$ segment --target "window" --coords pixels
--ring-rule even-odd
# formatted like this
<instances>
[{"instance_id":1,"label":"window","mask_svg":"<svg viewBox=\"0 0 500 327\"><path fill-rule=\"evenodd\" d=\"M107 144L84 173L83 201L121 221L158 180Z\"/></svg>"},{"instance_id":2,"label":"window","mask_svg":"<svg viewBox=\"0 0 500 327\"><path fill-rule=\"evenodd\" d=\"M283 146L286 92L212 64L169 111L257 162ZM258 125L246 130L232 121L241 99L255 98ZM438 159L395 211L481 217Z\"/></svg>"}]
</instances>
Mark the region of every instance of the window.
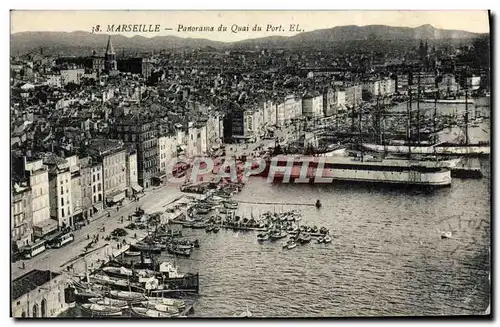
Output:
<instances>
[{"instance_id":1,"label":"window","mask_svg":"<svg viewBox=\"0 0 500 327\"><path fill-rule=\"evenodd\" d=\"M61 217L64 218L64 208L61 208Z\"/></svg>"},{"instance_id":2,"label":"window","mask_svg":"<svg viewBox=\"0 0 500 327\"><path fill-rule=\"evenodd\" d=\"M93 192L96 193L96 187L97 186L93 185Z\"/></svg>"},{"instance_id":3,"label":"window","mask_svg":"<svg viewBox=\"0 0 500 327\"><path fill-rule=\"evenodd\" d=\"M93 182L97 181L96 180L96 176L94 174L93 176Z\"/></svg>"},{"instance_id":4,"label":"window","mask_svg":"<svg viewBox=\"0 0 500 327\"><path fill-rule=\"evenodd\" d=\"M97 202L96 197L96 195L93 196L94 203Z\"/></svg>"},{"instance_id":5,"label":"window","mask_svg":"<svg viewBox=\"0 0 500 327\"><path fill-rule=\"evenodd\" d=\"M65 194L64 193L63 187L62 185L60 189L61 191L61 195Z\"/></svg>"},{"instance_id":6,"label":"window","mask_svg":"<svg viewBox=\"0 0 500 327\"><path fill-rule=\"evenodd\" d=\"M64 199L65 198L61 197L61 206L64 206Z\"/></svg>"},{"instance_id":7,"label":"window","mask_svg":"<svg viewBox=\"0 0 500 327\"><path fill-rule=\"evenodd\" d=\"M99 202L102 201L102 194L98 194L98 198Z\"/></svg>"},{"instance_id":8,"label":"window","mask_svg":"<svg viewBox=\"0 0 500 327\"><path fill-rule=\"evenodd\" d=\"M97 180L100 180L100 175L101 174L97 173Z\"/></svg>"},{"instance_id":9,"label":"window","mask_svg":"<svg viewBox=\"0 0 500 327\"><path fill-rule=\"evenodd\" d=\"M98 191L101 191L101 183L97 184L97 187Z\"/></svg>"}]
</instances>

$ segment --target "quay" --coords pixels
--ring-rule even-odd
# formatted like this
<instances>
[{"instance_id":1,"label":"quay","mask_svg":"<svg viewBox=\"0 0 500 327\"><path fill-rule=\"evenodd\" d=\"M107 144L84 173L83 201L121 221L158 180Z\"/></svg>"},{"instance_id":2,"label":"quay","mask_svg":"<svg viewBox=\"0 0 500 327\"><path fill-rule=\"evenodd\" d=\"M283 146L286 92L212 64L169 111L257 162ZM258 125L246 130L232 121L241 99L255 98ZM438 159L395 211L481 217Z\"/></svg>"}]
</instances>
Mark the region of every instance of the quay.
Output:
<instances>
[{"instance_id":1,"label":"quay","mask_svg":"<svg viewBox=\"0 0 500 327\"><path fill-rule=\"evenodd\" d=\"M166 186L149 190L137 201L127 201L118 211L113 207L91 220L89 224L74 232L74 241L61 248L48 250L26 261L24 265L20 262L11 263L13 293L11 315L15 317L55 317L75 305L67 302L69 295L67 288L69 281L78 275L82 275L100 268L103 264L129 250L130 246L142 241L147 235L147 231L141 230L136 230L123 238L126 244L122 240L106 242L103 235L91 251L83 250L88 243L87 236L101 233L103 226L108 233L117 228L123 228L128 223L125 219L122 223L119 217L132 215L138 205L148 212L164 212L165 218L170 220L178 216L180 211L165 212L164 203L172 205L176 202L181 200L186 196L178 190L180 189ZM23 267L30 266L29 272Z\"/></svg>"}]
</instances>

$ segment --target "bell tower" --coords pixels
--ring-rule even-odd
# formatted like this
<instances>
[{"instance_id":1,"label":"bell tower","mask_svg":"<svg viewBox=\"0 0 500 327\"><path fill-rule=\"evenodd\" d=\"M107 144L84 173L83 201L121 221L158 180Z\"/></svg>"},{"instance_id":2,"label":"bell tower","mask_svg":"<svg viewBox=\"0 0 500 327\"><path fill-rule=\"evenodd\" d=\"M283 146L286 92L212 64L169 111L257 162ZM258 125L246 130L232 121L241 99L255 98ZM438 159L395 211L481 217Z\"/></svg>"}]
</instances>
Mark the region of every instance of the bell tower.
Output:
<instances>
[{"instance_id":1,"label":"bell tower","mask_svg":"<svg viewBox=\"0 0 500 327\"><path fill-rule=\"evenodd\" d=\"M106 49L105 56L105 69L108 73L115 72L117 71L117 67L116 54L112 44L111 37L112 36L109 36Z\"/></svg>"}]
</instances>

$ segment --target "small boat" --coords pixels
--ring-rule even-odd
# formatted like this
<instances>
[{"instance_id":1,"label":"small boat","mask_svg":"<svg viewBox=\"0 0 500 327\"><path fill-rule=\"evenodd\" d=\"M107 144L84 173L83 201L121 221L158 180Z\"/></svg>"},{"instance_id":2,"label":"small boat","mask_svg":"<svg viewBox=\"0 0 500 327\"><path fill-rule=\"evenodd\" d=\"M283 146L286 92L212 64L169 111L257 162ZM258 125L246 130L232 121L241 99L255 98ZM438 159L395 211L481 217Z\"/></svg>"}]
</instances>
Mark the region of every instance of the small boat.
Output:
<instances>
[{"instance_id":1,"label":"small boat","mask_svg":"<svg viewBox=\"0 0 500 327\"><path fill-rule=\"evenodd\" d=\"M141 255L141 252L139 251L128 251L124 252L124 255L130 257L136 257Z\"/></svg>"},{"instance_id":2,"label":"small boat","mask_svg":"<svg viewBox=\"0 0 500 327\"><path fill-rule=\"evenodd\" d=\"M320 236L319 238L318 236L317 243L319 244L324 242L324 238Z\"/></svg>"},{"instance_id":3,"label":"small boat","mask_svg":"<svg viewBox=\"0 0 500 327\"><path fill-rule=\"evenodd\" d=\"M180 312L179 308L175 306L172 306L160 303L154 301L152 302L142 302L141 304L146 308L166 313L175 314Z\"/></svg>"},{"instance_id":4,"label":"small boat","mask_svg":"<svg viewBox=\"0 0 500 327\"><path fill-rule=\"evenodd\" d=\"M205 229L205 230L207 233L212 232L213 228L213 226L212 225L208 225Z\"/></svg>"},{"instance_id":5,"label":"small boat","mask_svg":"<svg viewBox=\"0 0 500 327\"><path fill-rule=\"evenodd\" d=\"M284 238L284 237L288 236L288 233L284 231L283 231L276 233L276 232L271 234L270 236L269 236L271 240L275 240Z\"/></svg>"},{"instance_id":6,"label":"small boat","mask_svg":"<svg viewBox=\"0 0 500 327\"><path fill-rule=\"evenodd\" d=\"M79 302L86 302L90 300L91 298L102 297L104 293L103 291L97 290L90 290L75 288L75 292L74 292L76 300Z\"/></svg>"},{"instance_id":7,"label":"small boat","mask_svg":"<svg viewBox=\"0 0 500 327\"><path fill-rule=\"evenodd\" d=\"M223 202L224 208L227 209L234 210L238 208L238 203L233 201L225 201L227 202Z\"/></svg>"},{"instance_id":8,"label":"small boat","mask_svg":"<svg viewBox=\"0 0 500 327\"><path fill-rule=\"evenodd\" d=\"M287 248L290 241L289 239L288 241L287 241L282 244L282 248Z\"/></svg>"},{"instance_id":9,"label":"small boat","mask_svg":"<svg viewBox=\"0 0 500 327\"><path fill-rule=\"evenodd\" d=\"M252 317L252 313L249 311L248 306L247 306L246 310L243 312L242 313L233 315L233 317L245 318Z\"/></svg>"},{"instance_id":10,"label":"small boat","mask_svg":"<svg viewBox=\"0 0 500 327\"><path fill-rule=\"evenodd\" d=\"M321 208L322 205L319 199L317 200L315 205L317 209Z\"/></svg>"},{"instance_id":11,"label":"small boat","mask_svg":"<svg viewBox=\"0 0 500 327\"><path fill-rule=\"evenodd\" d=\"M173 314L159 311L151 309L138 307L131 307L130 310L131 314L136 317L151 318L169 318L175 315Z\"/></svg>"},{"instance_id":12,"label":"small boat","mask_svg":"<svg viewBox=\"0 0 500 327\"><path fill-rule=\"evenodd\" d=\"M143 301L146 299L143 293L128 291L122 291L112 290L109 292L109 296L114 299L123 300L132 302L136 302Z\"/></svg>"},{"instance_id":13,"label":"small boat","mask_svg":"<svg viewBox=\"0 0 500 327\"><path fill-rule=\"evenodd\" d=\"M133 276L133 271L124 267L105 267L101 270L105 273L110 276L123 277L129 277Z\"/></svg>"},{"instance_id":14,"label":"small boat","mask_svg":"<svg viewBox=\"0 0 500 327\"><path fill-rule=\"evenodd\" d=\"M142 302L142 304L147 303L152 303L159 304L176 307L180 309L184 309L186 307L186 303L184 300L169 298L153 298L149 297L148 301Z\"/></svg>"},{"instance_id":15,"label":"small boat","mask_svg":"<svg viewBox=\"0 0 500 327\"><path fill-rule=\"evenodd\" d=\"M175 244L175 247L181 250L190 250L194 247L193 244L189 243L189 244L176 243L178 244Z\"/></svg>"},{"instance_id":16,"label":"small boat","mask_svg":"<svg viewBox=\"0 0 500 327\"><path fill-rule=\"evenodd\" d=\"M263 234L258 234L257 236L257 240L260 241L265 241L269 240L269 234L265 233Z\"/></svg>"},{"instance_id":17,"label":"small boat","mask_svg":"<svg viewBox=\"0 0 500 327\"><path fill-rule=\"evenodd\" d=\"M213 229L213 233L218 233L220 229L220 227L219 226L215 226Z\"/></svg>"},{"instance_id":18,"label":"small boat","mask_svg":"<svg viewBox=\"0 0 500 327\"><path fill-rule=\"evenodd\" d=\"M441 238L446 239L448 239L452 237L452 233L449 231L447 232L442 232L441 237Z\"/></svg>"},{"instance_id":19,"label":"small boat","mask_svg":"<svg viewBox=\"0 0 500 327\"><path fill-rule=\"evenodd\" d=\"M162 251L162 247L154 245L151 245L142 243L139 243L131 245L131 248L139 251L146 252L155 252L159 253Z\"/></svg>"},{"instance_id":20,"label":"small boat","mask_svg":"<svg viewBox=\"0 0 500 327\"><path fill-rule=\"evenodd\" d=\"M321 234L327 234L328 233L328 229L324 227L321 227L319 231Z\"/></svg>"},{"instance_id":21,"label":"small boat","mask_svg":"<svg viewBox=\"0 0 500 327\"><path fill-rule=\"evenodd\" d=\"M328 235L326 235L323 239L324 243L331 243L332 240L330 236Z\"/></svg>"},{"instance_id":22,"label":"small boat","mask_svg":"<svg viewBox=\"0 0 500 327\"><path fill-rule=\"evenodd\" d=\"M112 306L99 305L99 304L92 303L88 303L86 304L82 304L82 309L93 316L121 316L122 312L121 308L117 308Z\"/></svg>"},{"instance_id":23,"label":"small boat","mask_svg":"<svg viewBox=\"0 0 500 327\"><path fill-rule=\"evenodd\" d=\"M302 244L309 243L311 240L311 235L309 234L301 234L303 235L299 235L299 237L298 241Z\"/></svg>"},{"instance_id":24,"label":"small boat","mask_svg":"<svg viewBox=\"0 0 500 327\"><path fill-rule=\"evenodd\" d=\"M178 255L185 256L189 257L191 254L192 250L190 249L182 249L176 246L171 246L167 248L167 249L169 253Z\"/></svg>"},{"instance_id":25,"label":"small boat","mask_svg":"<svg viewBox=\"0 0 500 327\"><path fill-rule=\"evenodd\" d=\"M318 227L317 226L313 226L311 230L311 233L316 234L314 233L318 233Z\"/></svg>"},{"instance_id":26,"label":"small boat","mask_svg":"<svg viewBox=\"0 0 500 327\"><path fill-rule=\"evenodd\" d=\"M207 227L206 223L202 222L198 222L194 223L191 227L191 228L196 229L203 229Z\"/></svg>"},{"instance_id":27,"label":"small boat","mask_svg":"<svg viewBox=\"0 0 500 327\"><path fill-rule=\"evenodd\" d=\"M123 300L119 300L105 297L103 298L93 298L89 299L89 302L103 306L110 306L123 309L128 307L128 302Z\"/></svg>"},{"instance_id":28,"label":"small boat","mask_svg":"<svg viewBox=\"0 0 500 327\"><path fill-rule=\"evenodd\" d=\"M287 248L288 249L292 249L296 247L297 245L298 244L294 241L292 241L288 243Z\"/></svg>"}]
</instances>

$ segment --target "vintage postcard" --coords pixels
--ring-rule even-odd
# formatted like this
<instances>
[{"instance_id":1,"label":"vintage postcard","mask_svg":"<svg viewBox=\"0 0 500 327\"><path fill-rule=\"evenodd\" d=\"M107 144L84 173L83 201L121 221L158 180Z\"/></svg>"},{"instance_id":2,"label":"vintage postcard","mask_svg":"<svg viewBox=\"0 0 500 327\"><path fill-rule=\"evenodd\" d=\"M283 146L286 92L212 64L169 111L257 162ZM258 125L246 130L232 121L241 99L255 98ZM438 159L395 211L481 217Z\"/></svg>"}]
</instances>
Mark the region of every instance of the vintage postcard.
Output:
<instances>
[{"instance_id":1,"label":"vintage postcard","mask_svg":"<svg viewBox=\"0 0 500 327\"><path fill-rule=\"evenodd\" d=\"M12 10L10 42L11 244L11 318L203 318L210 317L251 318L444 316L467 315L490 318L491 174L491 115L490 12L484 11L46 11Z\"/></svg>"}]
</instances>

